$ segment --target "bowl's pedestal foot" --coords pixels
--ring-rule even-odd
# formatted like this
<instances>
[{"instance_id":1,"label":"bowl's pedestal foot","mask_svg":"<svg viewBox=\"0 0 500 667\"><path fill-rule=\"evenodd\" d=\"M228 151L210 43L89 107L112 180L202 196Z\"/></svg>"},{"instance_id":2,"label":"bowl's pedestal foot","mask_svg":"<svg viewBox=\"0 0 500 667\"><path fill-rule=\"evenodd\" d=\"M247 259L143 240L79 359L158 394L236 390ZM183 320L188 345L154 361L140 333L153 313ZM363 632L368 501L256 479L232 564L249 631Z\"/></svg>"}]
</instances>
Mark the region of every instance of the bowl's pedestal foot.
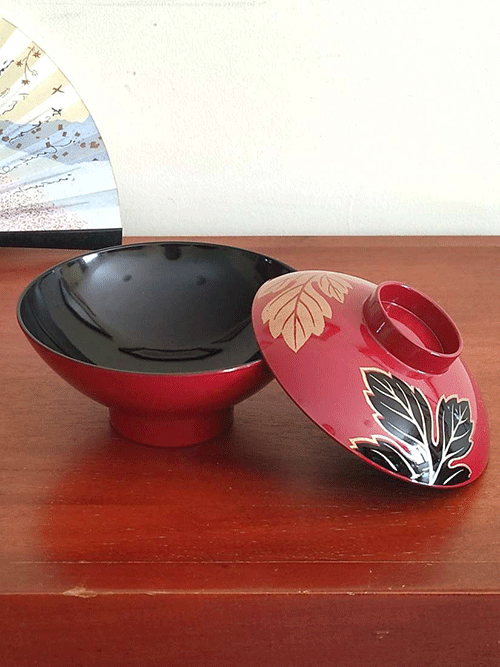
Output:
<instances>
[{"instance_id":1,"label":"bowl's pedestal foot","mask_svg":"<svg viewBox=\"0 0 500 667\"><path fill-rule=\"evenodd\" d=\"M179 447L197 444L213 438L222 433L231 426L233 419L233 407L224 410L205 413L196 413L176 419L165 415L137 413L117 408L110 408L110 423L114 430L129 439L142 444L160 447Z\"/></svg>"}]
</instances>

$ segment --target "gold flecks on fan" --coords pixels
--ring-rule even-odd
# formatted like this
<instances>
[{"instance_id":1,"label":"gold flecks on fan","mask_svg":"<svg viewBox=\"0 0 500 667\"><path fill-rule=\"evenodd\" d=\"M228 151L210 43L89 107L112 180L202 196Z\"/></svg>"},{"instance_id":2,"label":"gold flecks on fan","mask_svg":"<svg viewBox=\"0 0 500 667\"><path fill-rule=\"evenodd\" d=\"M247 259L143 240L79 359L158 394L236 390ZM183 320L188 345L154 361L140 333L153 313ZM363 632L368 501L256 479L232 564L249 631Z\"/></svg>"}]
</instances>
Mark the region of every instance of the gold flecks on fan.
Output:
<instances>
[{"instance_id":1,"label":"gold flecks on fan","mask_svg":"<svg viewBox=\"0 0 500 667\"><path fill-rule=\"evenodd\" d=\"M68 80L62 75L60 71L56 70L44 79L35 87L31 89L28 97L18 102L11 112L4 114L2 118L14 122L18 121L40 105L48 98L53 87L57 84L64 85L69 84ZM62 98L58 100L58 106L65 102ZM3 76L2 83L3 85Z\"/></svg>"},{"instance_id":2,"label":"gold flecks on fan","mask_svg":"<svg viewBox=\"0 0 500 667\"><path fill-rule=\"evenodd\" d=\"M113 180L104 146L100 143L104 162L108 170L89 167L89 150L75 151L81 142L94 149L98 144L90 145L90 136L93 140L99 134L85 105L74 88L49 57L27 36L5 20L0 20L0 46L4 46L0 66L0 105L1 109L0 148L2 199L2 218L7 220L8 230L94 228L94 220L101 224L103 209L101 198L97 201L91 196L102 191L103 178ZM83 195L84 200L76 216L67 214L67 180L72 180L72 190L75 196ZM110 209L111 217L117 217L116 193L111 188L104 204ZM60 164L63 159L72 163L71 179L60 176L64 167ZM47 215L40 213L41 207L36 205L43 199L45 212L45 197L58 204L49 206ZM29 191L21 212L16 203L23 191ZM82 137L76 130L88 122ZM79 160L85 168L78 172ZM52 226L52 219L57 220L57 226ZM78 225L68 223L78 221Z\"/></svg>"},{"instance_id":3,"label":"gold flecks on fan","mask_svg":"<svg viewBox=\"0 0 500 667\"><path fill-rule=\"evenodd\" d=\"M1 81L2 91L9 90L19 81L28 80L25 71L25 60L31 50L35 45L32 43L24 49L19 55L16 61L12 62L10 66L1 73ZM4 114L1 118L6 118Z\"/></svg>"}]
</instances>

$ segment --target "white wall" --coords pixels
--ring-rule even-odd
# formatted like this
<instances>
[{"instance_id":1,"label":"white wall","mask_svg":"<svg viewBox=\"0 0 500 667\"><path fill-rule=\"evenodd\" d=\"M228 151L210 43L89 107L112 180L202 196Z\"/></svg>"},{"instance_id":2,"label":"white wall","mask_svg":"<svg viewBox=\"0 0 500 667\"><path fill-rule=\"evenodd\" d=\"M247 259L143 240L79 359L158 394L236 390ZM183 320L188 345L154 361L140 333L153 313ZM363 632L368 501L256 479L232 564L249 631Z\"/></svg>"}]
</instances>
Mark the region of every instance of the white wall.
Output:
<instances>
[{"instance_id":1,"label":"white wall","mask_svg":"<svg viewBox=\"0 0 500 667\"><path fill-rule=\"evenodd\" d=\"M108 147L118 184L124 228L126 234L499 234L500 152L500 5L489 0L302 0L235 1L211 0L0 0L0 13L40 44L69 78L87 104Z\"/></svg>"}]
</instances>

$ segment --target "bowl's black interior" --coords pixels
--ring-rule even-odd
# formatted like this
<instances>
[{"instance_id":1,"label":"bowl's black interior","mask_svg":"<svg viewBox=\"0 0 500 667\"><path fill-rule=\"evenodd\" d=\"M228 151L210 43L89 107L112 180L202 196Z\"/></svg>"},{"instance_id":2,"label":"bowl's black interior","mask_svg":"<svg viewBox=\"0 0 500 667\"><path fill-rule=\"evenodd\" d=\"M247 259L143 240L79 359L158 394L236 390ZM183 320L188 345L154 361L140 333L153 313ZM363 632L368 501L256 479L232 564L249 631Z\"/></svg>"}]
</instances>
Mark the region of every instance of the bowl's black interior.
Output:
<instances>
[{"instance_id":1,"label":"bowl's black interior","mask_svg":"<svg viewBox=\"0 0 500 667\"><path fill-rule=\"evenodd\" d=\"M70 260L47 271L30 284L21 297L18 312L20 323L34 339L51 349L68 357L105 368L148 373L188 373L233 368L261 358L251 325L251 306L256 291L267 280L293 270L279 261L248 251L230 247L199 243L160 242L118 247L92 253Z\"/></svg>"}]
</instances>

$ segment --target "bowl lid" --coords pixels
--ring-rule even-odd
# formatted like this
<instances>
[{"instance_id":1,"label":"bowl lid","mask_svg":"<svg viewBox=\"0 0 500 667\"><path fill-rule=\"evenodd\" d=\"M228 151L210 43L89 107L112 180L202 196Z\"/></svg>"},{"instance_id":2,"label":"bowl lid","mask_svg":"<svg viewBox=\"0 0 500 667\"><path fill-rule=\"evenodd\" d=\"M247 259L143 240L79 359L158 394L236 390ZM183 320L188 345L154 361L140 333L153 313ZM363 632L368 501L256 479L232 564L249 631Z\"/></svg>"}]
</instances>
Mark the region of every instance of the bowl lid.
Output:
<instances>
[{"instance_id":1,"label":"bowl lid","mask_svg":"<svg viewBox=\"0 0 500 667\"><path fill-rule=\"evenodd\" d=\"M397 282L386 282L377 286L360 278L327 271L300 271L270 280L259 289L253 302L252 317L255 334L264 357L281 386L310 419L344 447L380 470L408 482L443 488L462 486L475 480L486 468L489 446L487 418L477 386L461 360L462 340L458 330L450 318L436 303L413 288Z\"/></svg>"}]
</instances>

